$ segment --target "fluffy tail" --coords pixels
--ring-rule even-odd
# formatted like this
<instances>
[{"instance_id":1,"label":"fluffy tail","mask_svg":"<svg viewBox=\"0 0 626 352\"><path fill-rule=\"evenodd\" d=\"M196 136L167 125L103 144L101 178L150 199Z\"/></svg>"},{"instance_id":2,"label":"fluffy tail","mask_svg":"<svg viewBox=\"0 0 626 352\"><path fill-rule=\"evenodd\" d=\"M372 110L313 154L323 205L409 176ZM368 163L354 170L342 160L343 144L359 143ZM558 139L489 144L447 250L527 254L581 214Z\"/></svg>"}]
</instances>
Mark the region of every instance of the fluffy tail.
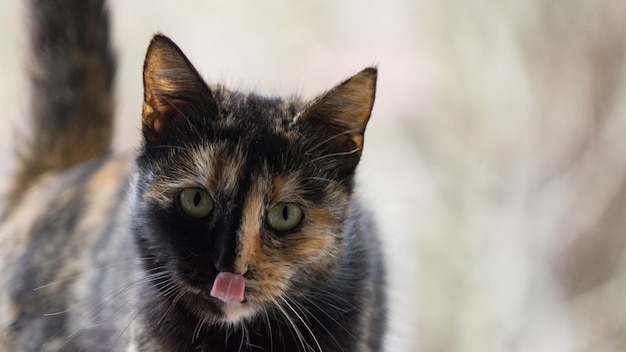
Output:
<instances>
[{"instance_id":1,"label":"fluffy tail","mask_svg":"<svg viewBox=\"0 0 626 352\"><path fill-rule=\"evenodd\" d=\"M30 13L32 18L31 39L31 55L33 59L31 82L32 132L24 145L20 146L16 191L22 190L38 176L46 172L66 169L72 166L107 153L110 147L113 129L113 94L112 90L115 65L110 43L108 14L103 0L30 0Z\"/></svg>"}]
</instances>

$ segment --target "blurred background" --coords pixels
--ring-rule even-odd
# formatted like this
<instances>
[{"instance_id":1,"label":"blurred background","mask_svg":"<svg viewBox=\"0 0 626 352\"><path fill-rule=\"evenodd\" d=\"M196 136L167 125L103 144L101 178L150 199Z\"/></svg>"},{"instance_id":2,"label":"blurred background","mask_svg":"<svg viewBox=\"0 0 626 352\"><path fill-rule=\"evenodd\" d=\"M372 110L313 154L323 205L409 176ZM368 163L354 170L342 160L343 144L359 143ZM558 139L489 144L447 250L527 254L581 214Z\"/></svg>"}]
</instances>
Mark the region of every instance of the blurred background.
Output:
<instances>
[{"instance_id":1,"label":"blurred background","mask_svg":"<svg viewBox=\"0 0 626 352\"><path fill-rule=\"evenodd\" d=\"M221 82L233 88L273 94L314 96L368 65L379 66L377 102L366 136L365 151L359 174L361 191L378 220L388 258L390 322L387 351L550 351L626 351L626 2L619 0L576 1L572 0L514 0L262 1L112 1L111 6L116 50L119 58L116 150L128 152L138 145L142 95L141 78L142 60L151 35L159 30L175 40L209 82ZM4 175L11 168L9 157L15 136L26 132L23 122L28 112L26 18L22 0L0 1L0 169Z\"/></svg>"}]
</instances>

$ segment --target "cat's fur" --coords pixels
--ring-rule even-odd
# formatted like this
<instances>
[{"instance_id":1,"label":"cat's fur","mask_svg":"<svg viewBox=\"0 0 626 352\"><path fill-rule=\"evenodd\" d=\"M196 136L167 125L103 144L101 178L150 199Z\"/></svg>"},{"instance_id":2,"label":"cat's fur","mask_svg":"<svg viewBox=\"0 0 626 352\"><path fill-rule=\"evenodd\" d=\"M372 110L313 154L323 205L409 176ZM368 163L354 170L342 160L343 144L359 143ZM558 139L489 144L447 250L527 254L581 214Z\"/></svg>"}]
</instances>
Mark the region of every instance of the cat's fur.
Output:
<instances>
[{"instance_id":1,"label":"cat's fur","mask_svg":"<svg viewBox=\"0 0 626 352\"><path fill-rule=\"evenodd\" d=\"M143 143L135 158L111 155L113 59L109 47L108 21L102 1L33 1L33 87L32 136L25 144L0 225L0 346L12 351L380 351L385 323L384 274L380 245L373 227L354 193L354 175L362 150L364 130L374 103L376 68L365 69L311 102L240 93L220 86L207 86L177 46L165 36L156 35L149 46L144 68ZM219 272L232 272L245 276L245 302L225 303L210 296L211 286ZM297 204L303 209L303 221L291 231L279 232L270 229L265 216L271 207L282 202ZM203 189L215 203L210 215L195 219L182 212L178 195L187 187Z\"/></svg>"}]
</instances>

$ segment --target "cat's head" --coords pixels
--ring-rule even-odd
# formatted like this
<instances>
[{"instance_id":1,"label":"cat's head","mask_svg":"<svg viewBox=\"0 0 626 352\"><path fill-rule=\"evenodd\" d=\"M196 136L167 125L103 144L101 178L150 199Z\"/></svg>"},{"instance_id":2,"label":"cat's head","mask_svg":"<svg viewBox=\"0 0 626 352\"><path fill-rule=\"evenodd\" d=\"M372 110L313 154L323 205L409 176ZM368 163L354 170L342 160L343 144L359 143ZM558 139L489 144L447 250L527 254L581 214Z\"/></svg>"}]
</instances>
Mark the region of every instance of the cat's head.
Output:
<instances>
[{"instance_id":1,"label":"cat's head","mask_svg":"<svg viewBox=\"0 0 626 352\"><path fill-rule=\"evenodd\" d=\"M367 68L308 103L295 99L268 98L254 94L245 94L207 85L177 46L168 38L158 35L151 42L144 65L143 144L137 162L133 185L133 231L149 272L161 293L206 321L236 322L253 316L263 308L280 303L284 296L300 294L325 279L340 259L352 193L354 172L360 158L365 128L373 106L377 73L375 68Z\"/></svg>"}]
</instances>

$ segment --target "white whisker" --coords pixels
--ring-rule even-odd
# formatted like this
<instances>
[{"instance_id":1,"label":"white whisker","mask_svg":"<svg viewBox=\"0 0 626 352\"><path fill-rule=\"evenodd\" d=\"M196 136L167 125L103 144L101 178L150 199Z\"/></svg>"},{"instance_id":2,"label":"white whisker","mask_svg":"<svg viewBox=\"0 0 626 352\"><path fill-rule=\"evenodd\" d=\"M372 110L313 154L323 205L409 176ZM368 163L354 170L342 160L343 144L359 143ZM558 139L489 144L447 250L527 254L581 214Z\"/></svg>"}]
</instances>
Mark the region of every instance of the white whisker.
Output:
<instances>
[{"instance_id":1,"label":"white whisker","mask_svg":"<svg viewBox=\"0 0 626 352\"><path fill-rule=\"evenodd\" d=\"M266 307L264 307L263 311L265 315L265 320L267 324L268 329L270 338L270 351L273 351L274 349L273 341L273 337L270 319L269 316L269 314Z\"/></svg>"},{"instance_id":2,"label":"white whisker","mask_svg":"<svg viewBox=\"0 0 626 352\"><path fill-rule=\"evenodd\" d=\"M69 277L62 279L34 288L33 287L33 291L37 291L46 288L72 280L80 277L86 273L82 272L77 274L69 276ZM108 269L109 268L135 261L139 261L145 258L134 258L136 259L131 259L117 262L99 267L96 268L96 270Z\"/></svg>"},{"instance_id":3,"label":"white whisker","mask_svg":"<svg viewBox=\"0 0 626 352\"><path fill-rule=\"evenodd\" d=\"M305 328L306 328L313 339L318 349L318 351L322 352L322 349L315 335L308 325L304 320L302 317L296 310L289 302L285 297L280 297L287 306L288 307L292 310L297 317L303 324Z\"/></svg>"},{"instance_id":4,"label":"white whisker","mask_svg":"<svg viewBox=\"0 0 626 352\"><path fill-rule=\"evenodd\" d=\"M164 313L157 323L157 325L161 325L160 324L176 305L180 299L184 296L185 292L177 286L174 286L178 291L175 296L167 310ZM176 291L175 289L172 293Z\"/></svg>"},{"instance_id":5,"label":"white whisker","mask_svg":"<svg viewBox=\"0 0 626 352\"><path fill-rule=\"evenodd\" d=\"M308 350L307 346L309 345L307 344L305 345L304 339L302 334L293 320L280 304L274 299L273 300L276 306L282 314L282 317L284 317L291 328L292 328L291 331L297 335L293 337L297 337L302 347L303 351L307 351Z\"/></svg>"},{"instance_id":6,"label":"white whisker","mask_svg":"<svg viewBox=\"0 0 626 352\"><path fill-rule=\"evenodd\" d=\"M324 140L313 147L310 149L314 150L318 149L318 148L327 143L339 137L350 134L360 132L360 130L358 129L350 129L337 134L330 137Z\"/></svg>"},{"instance_id":7,"label":"white whisker","mask_svg":"<svg viewBox=\"0 0 626 352\"><path fill-rule=\"evenodd\" d=\"M329 313L327 312L321 307L312 300L306 297L302 297L306 300L329 318L336 324L352 337L354 338L354 335L340 323ZM331 332L326 327L314 314L310 314L317 322L328 334L332 338L342 351L344 351L343 347Z\"/></svg>"},{"instance_id":8,"label":"white whisker","mask_svg":"<svg viewBox=\"0 0 626 352\"><path fill-rule=\"evenodd\" d=\"M326 154L315 158L307 162L306 165L308 165L316 162L323 159L331 158L339 156L343 156L355 154L361 150L360 148L356 148L354 149L349 151L343 152L339 152Z\"/></svg>"}]
</instances>

